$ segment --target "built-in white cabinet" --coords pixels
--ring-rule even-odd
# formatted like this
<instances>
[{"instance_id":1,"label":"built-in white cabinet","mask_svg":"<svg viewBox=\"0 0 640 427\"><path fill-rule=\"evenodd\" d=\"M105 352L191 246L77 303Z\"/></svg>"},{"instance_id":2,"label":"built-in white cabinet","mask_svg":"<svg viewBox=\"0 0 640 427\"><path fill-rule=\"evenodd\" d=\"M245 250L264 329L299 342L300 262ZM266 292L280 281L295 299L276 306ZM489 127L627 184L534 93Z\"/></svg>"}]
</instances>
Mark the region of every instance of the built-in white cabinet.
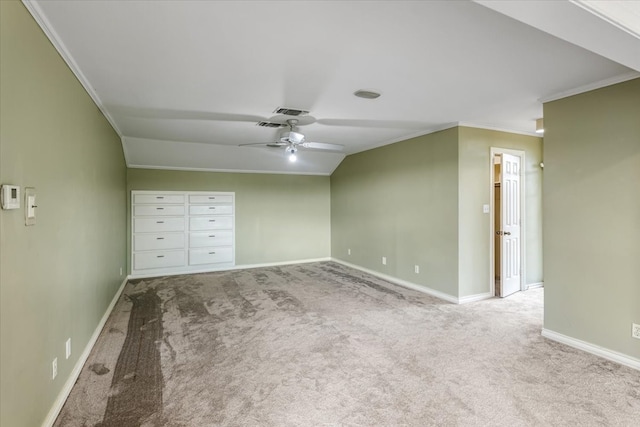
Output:
<instances>
[{"instance_id":1,"label":"built-in white cabinet","mask_svg":"<svg viewBox=\"0 0 640 427\"><path fill-rule=\"evenodd\" d=\"M132 226L131 251L132 255L132 276L137 277L179 273L210 271L228 268L235 265L235 193L221 192L135 191L131 194L132 200L131 210Z\"/></svg>"}]
</instances>

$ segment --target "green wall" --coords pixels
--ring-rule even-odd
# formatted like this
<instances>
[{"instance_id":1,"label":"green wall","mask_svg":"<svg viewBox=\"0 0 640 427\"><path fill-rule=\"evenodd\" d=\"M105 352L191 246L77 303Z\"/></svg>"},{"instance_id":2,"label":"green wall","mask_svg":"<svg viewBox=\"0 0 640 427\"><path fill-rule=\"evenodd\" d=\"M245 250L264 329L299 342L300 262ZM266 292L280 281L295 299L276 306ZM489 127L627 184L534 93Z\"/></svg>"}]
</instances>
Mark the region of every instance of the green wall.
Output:
<instances>
[{"instance_id":1,"label":"green wall","mask_svg":"<svg viewBox=\"0 0 640 427\"><path fill-rule=\"evenodd\" d=\"M544 328L640 359L640 341L631 337L631 323L640 324L640 210L640 78L612 86L544 104L545 131L544 212L545 311Z\"/></svg>"},{"instance_id":2,"label":"green wall","mask_svg":"<svg viewBox=\"0 0 640 427\"><path fill-rule=\"evenodd\" d=\"M525 199L524 232L526 237L524 260L526 272L524 284L536 284L543 281L542 249L542 170L540 166L542 159L542 139L537 137L460 126L459 135L459 283L461 297L490 292L490 215L482 213L482 205L490 203L490 176L492 164L490 153L491 147L519 150L525 152L525 163L523 167L525 183Z\"/></svg>"},{"instance_id":3,"label":"green wall","mask_svg":"<svg viewBox=\"0 0 640 427\"><path fill-rule=\"evenodd\" d=\"M236 264L240 266L330 257L330 188L328 176L320 176L174 171L151 169L127 169L127 195L133 190L217 191L226 191L235 192L236 200ZM127 226L130 234L130 220Z\"/></svg>"},{"instance_id":4,"label":"green wall","mask_svg":"<svg viewBox=\"0 0 640 427\"><path fill-rule=\"evenodd\" d=\"M525 255L526 271L525 284L542 283L542 171L539 165L542 160L542 139L537 137L466 127L457 127L349 156L344 160L331 177L332 239L332 257L459 298L490 292L490 215L483 213L482 206L490 203L491 147L521 150L525 152L525 222L526 244ZM387 266L381 263L381 256L387 256ZM420 266L420 274L413 272L416 264Z\"/></svg>"},{"instance_id":5,"label":"green wall","mask_svg":"<svg viewBox=\"0 0 640 427\"><path fill-rule=\"evenodd\" d=\"M458 186L458 128L447 130L348 156L331 176L331 236L333 257L354 264L398 278L456 297L458 293L458 270L457 266L458 238L457 216L458 210L457 190ZM416 274L413 269L416 264L420 266L420 273ZM382 256L387 257L387 266L381 263Z\"/></svg>"},{"instance_id":6,"label":"green wall","mask_svg":"<svg viewBox=\"0 0 640 427\"><path fill-rule=\"evenodd\" d=\"M24 226L24 200L20 210L0 211L0 378L0 425L10 427L34 427L42 423L124 278L119 272L126 262L126 177L125 164L119 138L23 5L16 1L0 1L0 179L2 183L33 187L37 190L37 225ZM58 360L58 377L51 380L51 363L56 356ZM65 360L65 340L70 337L72 341L72 356Z\"/></svg>"}]
</instances>

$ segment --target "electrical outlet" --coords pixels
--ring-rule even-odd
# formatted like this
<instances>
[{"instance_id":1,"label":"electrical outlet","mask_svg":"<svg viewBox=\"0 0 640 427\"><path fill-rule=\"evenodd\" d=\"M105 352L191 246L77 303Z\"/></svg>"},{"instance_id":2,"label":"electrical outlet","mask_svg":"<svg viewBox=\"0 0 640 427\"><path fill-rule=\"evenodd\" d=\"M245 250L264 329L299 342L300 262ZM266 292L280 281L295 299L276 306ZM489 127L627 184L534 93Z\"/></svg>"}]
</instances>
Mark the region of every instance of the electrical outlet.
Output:
<instances>
[{"instance_id":1,"label":"electrical outlet","mask_svg":"<svg viewBox=\"0 0 640 427\"><path fill-rule=\"evenodd\" d=\"M419 265L415 265L414 268L414 270L415 274L419 274L420 270L420 269Z\"/></svg>"},{"instance_id":2,"label":"electrical outlet","mask_svg":"<svg viewBox=\"0 0 640 427\"><path fill-rule=\"evenodd\" d=\"M65 343L65 351L66 359L68 359L70 357L71 353L71 338L68 338L66 342Z\"/></svg>"},{"instance_id":3,"label":"electrical outlet","mask_svg":"<svg viewBox=\"0 0 640 427\"><path fill-rule=\"evenodd\" d=\"M347 252L348 252L348 255L351 255L351 249L349 248Z\"/></svg>"},{"instance_id":4,"label":"electrical outlet","mask_svg":"<svg viewBox=\"0 0 640 427\"><path fill-rule=\"evenodd\" d=\"M387 261L386 257L383 256L382 259L382 264L385 265L386 265Z\"/></svg>"},{"instance_id":5,"label":"electrical outlet","mask_svg":"<svg viewBox=\"0 0 640 427\"><path fill-rule=\"evenodd\" d=\"M54 358L53 362L52 363L52 379L55 379L57 375L57 358Z\"/></svg>"},{"instance_id":6,"label":"electrical outlet","mask_svg":"<svg viewBox=\"0 0 640 427\"><path fill-rule=\"evenodd\" d=\"M121 277L123 274L123 269L124 268L120 267L120 273L119 273Z\"/></svg>"},{"instance_id":7,"label":"electrical outlet","mask_svg":"<svg viewBox=\"0 0 640 427\"><path fill-rule=\"evenodd\" d=\"M640 324L638 324L632 323L632 337L635 338L640 339Z\"/></svg>"}]
</instances>

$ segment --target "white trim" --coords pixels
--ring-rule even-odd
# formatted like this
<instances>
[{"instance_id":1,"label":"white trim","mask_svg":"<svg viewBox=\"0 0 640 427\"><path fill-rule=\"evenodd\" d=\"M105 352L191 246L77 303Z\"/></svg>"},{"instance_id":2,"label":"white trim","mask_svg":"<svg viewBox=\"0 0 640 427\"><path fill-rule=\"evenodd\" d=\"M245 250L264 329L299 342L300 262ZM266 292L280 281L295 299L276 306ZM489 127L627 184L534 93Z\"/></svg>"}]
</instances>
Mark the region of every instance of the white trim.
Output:
<instances>
[{"instance_id":1,"label":"white trim","mask_svg":"<svg viewBox=\"0 0 640 427\"><path fill-rule=\"evenodd\" d=\"M430 288L391 276L353 264L344 261L336 258L331 258L332 261L377 277L397 285L424 293L455 304L459 304L460 300L456 297Z\"/></svg>"},{"instance_id":2,"label":"white trim","mask_svg":"<svg viewBox=\"0 0 640 427\"><path fill-rule=\"evenodd\" d=\"M544 287L544 282L537 282L535 283L527 284L526 286L526 290L538 288Z\"/></svg>"},{"instance_id":3,"label":"white trim","mask_svg":"<svg viewBox=\"0 0 640 427\"><path fill-rule=\"evenodd\" d=\"M194 270L177 272L150 274L145 274L131 275L129 279L139 279L159 277L193 274L209 273L223 271L229 271L267 267L301 264L319 262L324 262L333 260L329 257L323 257L325 258L306 259L294 260L277 262L254 264L237 265L216 269L211 269Z\"/></svg>"},{"instance_id":4,"label":"white trim","mask_svg":"<svg viewBox=\"0 0 640 427\"><path fill-rule=\"evenodd\" d=\"M588 84L564 91L548 96L539 99L539 102L546 103L568 97L572 96L620 83L640 77L640 73L635 71L630 72Z\"/></svg>"},{"instance_id":5,"label":"white trim","mask_svg":"<svg viewBox=\"0 0 640 427\"><path fill-rule=\"evenodd\" d=\"M152 169L167 170L186 171L209 172L239 173L263 174L286 175L301 175L324 176L330 176L332 173L318 172L290 171L279 171L257 170L244 170L226 169L204 168L179 167L167 166L139 165L140 164L127 164L127 168L138 169Z\"/></svg>"},{"instance_id":6,"label":"white trim","mask_svg":"<svg viewBox=\"0 0 640 427\"><path fill-rule=\"evenodd\" d=\"M458 122L453 122L451 123L447 123L440 125L424 130L419 131L413 134L406 135L388 140L382 142L365 148L361 150L346 154L348 155L355 154L368 151L374 149L393 144L399 142L405 141L422 136L457 127L459 126Z\"/></svg>"},{"instance_id":7,"label":"white trim","mask_svg":"<svg viewBox=\"0 0 640 427\"><path fill-rule=\"evenodd\" d=\"M75 61L66 46L53 27L37 2L30 0L22 0L22 2L30 13L73 73L91 98L118 135L122 138L122 134L113 119L104 107L102 101L92 87L89 81L82 72L80 68Z\"/></svg>"},{"instance_id":8,"label":"white trim","mask_svg":"<svg viewBox=\"0 0 640 427\"><path fill-rule=\"evenodd\" d=\"M489 276L490 294L495 296L495 246L494 241L495 237L495 215L496 211L495 202L495 174L494 159L495 155L504 153L520 157L521 162L520 173L520 210L521 214L520 229L520 263L521 267L520 286L520 290L523 291L529 289L525 283L526 273L526 208L525 204L526 196L526 175L525 171L526 165L526 155L525 151L498 147L490 147L490 204L490 213L489 217L490 225L490 234L489 238L490 242L489 262L490 262Z\"/></svg>"},{"instance_id":9,"label":"white trim","mask_svg":"<svg viewBox=\"0 0 640 427\"><path fill-rule=\"evenodd\" d=\"M467 127L481 129L496 131L508 133L517 134L528 136L532 136L536 137L541 138L541 134L539 134L534 131L525 131L509 129L494 126L490 125L477 124L469 122L458 122L458 126L463 127Z\"/></svg>"},{"instance_id":10,"label":"white trim","mask_svg":"<svg viewBox=\"0 0 640 427\"><path fill-rule=\"evenodd\" d=\"M541 333L543 337L556 341L569 346L595 355L606 359L632 368L640 371L640 359L635 358L591 343L567 336L551 330L543 328Z\"/></svg>"},{"instance_id":11,"label":"white trim","mask_svg":"<svg viewBox=\"0 0 640 427\"><path fill-rule=\"evenodd\" d=\"M55 422L60 412L79 376L98 338L126 285L130 277L128 275L123 281L101 319L88 342L61 390L58 395L45 419L42 424L42 427L51 427Z\"/></svg>"},{"instance_id":12,"label":"white trim","mask_svg":"<svg viewBox=\"0 0 640 427\"><path fill-rule=\"evenodd\" d=\"M458 304L463 304L480 301L483 300L493 298L493 294L490 292L485 292L487 293L476 294L458 298Z\"/></svg>"}]
</instances>

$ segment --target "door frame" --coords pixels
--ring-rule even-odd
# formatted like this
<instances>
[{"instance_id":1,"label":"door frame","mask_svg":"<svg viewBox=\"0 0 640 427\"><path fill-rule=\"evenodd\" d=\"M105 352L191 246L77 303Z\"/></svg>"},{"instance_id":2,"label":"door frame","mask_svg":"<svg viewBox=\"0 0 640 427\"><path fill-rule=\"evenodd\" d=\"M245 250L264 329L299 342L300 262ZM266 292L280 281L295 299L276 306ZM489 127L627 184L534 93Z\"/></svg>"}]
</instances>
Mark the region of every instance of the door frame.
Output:
<instances>
[{"instance_id":1,"label":"door frame","mask_svg":"<svg viewBox=\"0 0 640 427\"><path fill-rule=\"evenodd\" d=\"M491 297L495 296L495 245L494 241L495 237L495 214L496 210L495 201L495 189L494 185L495 177L495 173L494 158L496 154L506 153L520 158L520 243L520 291L526 291L526 254L525 250L526 244L526 220L525 201L526 197L525 186L525 173L526 163L525 151L496 147L490 147L490 201L489 199L490 213L489 217L490 225L489 241L490 253L489 259L490 265L489 271L490 275L489 280Z\"/></svg>"}]
</instances>

